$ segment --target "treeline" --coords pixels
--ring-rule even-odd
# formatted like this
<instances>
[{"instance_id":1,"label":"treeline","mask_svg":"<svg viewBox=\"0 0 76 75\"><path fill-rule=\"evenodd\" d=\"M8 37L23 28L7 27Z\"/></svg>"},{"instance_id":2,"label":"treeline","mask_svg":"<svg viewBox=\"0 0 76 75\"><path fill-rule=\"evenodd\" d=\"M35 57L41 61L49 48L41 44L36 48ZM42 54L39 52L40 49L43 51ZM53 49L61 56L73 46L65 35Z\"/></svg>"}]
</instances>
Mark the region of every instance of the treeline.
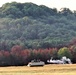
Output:
<instances>
[{"instance_id":1,"label":"treeline","mask_svg":"<svg viewBox=\"0 0 76 75\"><path fill-rule=\"evenodd\" d=\"M44 61L47 65L47 60L48 60L52 59L50 58L53 57L53 59L61 59L63 56L67 56L66 57L71 59L72 63L76 63L76 41L75 44L73 44L68 47L64 47L59 49L55 48L43 49L37 49L39 50L33 49L34 50L30 49L23 49L22 46L18 45L13 46L10 51L6 50L8 51L2 50L0 50L0 66L20 66L27 65L30 61L36 59L34 60L39 60Z\"/></svg>"},{"instance_id":2,"label":"treeline","mask_svg":"<svg viewBox=\"0 0 76 75\"><path fill-rule=\"evenodd\" d=\"M0 9L0 17L4 17L13 18L21 18L26 16L36 18L44 16L54 15L58 12L57 11L56 9L52 9L47 7L43 5L38 6L38 5L31 3L21 3L14 2L10 3L7 3L3 5Z\"/></svg>"}]
</instances>

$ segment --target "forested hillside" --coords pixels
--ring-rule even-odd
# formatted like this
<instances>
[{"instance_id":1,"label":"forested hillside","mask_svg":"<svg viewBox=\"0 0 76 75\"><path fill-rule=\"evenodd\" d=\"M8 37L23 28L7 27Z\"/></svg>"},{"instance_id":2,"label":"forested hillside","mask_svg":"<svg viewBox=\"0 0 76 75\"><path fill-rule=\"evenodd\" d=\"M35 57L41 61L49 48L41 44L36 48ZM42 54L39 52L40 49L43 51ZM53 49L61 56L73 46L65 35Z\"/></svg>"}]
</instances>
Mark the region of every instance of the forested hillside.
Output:
<instances>
[{"instance_id":1,"label":"forested hillside","mask_svg":"<svg viewBox=\"0 0 76 75\"><path fill-rule=\"evenodd\" d=\"M0 50L9 50L15 45L20 45L24 47L22 48L30 48L34 49L43 48L57 47L58 48L63 47L68 45L70 41L71 40L76 37L76 11L74 11L74 12L67 8L64 8L60 10L62 11L57 11L57 10L55 7L54 9L47 7L43 5L38 6L38 5L31 3L21 3L11 2L13 3L8 3L4 4L1 8L0 6Z\"/></svg>"}]
</instances>

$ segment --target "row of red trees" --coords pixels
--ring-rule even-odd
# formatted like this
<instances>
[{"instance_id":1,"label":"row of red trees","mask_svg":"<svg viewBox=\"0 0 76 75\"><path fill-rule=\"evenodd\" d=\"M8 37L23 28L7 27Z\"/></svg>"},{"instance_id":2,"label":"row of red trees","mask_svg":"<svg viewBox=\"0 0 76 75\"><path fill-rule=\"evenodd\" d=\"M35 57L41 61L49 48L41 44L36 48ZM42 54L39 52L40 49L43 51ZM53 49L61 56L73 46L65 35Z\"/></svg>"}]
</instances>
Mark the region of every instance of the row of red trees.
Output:
<instances>
[{"instance_id":1,"label":"row of red trees","mask_svg":"<svg viewBox=\"0 0 76 75\"><path fill-rule=\"evenodd\" d=\"M50 59L52 57L57 58L56 55L57 55L56 52L57 54L57 49L56 48L50 49L52 48L48 49L42 49L36 50L26 49L22 49L22 47L17 45L15 46L13 46L10 51L1 50L0 53L0 66L14 65L27 65L28 63L29 62L34 59L39 59L45 62L46 63L48 59Z\"/></svg>"},{"instance_id":2,"label":"row of red trees","mask_svg":"<svg viewBox=\"0 0 76 75\"><path fill-rule=\"evenodd\" d=\"M13 46L10 51L0 50L0 66L16 65L18 66L19 65L27 65L28 63L29 62L34 59L38 59L44 61L46 63L48 62L46 61L52 57L55 59L61 58L62 56L66 56L69 55L67 56L72 58L70 59L74 62L76 62L76 47L74 45L67 48L67 47L62 48L58 50L57 48L42 49L35 50L27 49L22 49L22 47L17 45L15 46ZM59 57L60 55L61 57Z\"/></svg>"}]
</instances>

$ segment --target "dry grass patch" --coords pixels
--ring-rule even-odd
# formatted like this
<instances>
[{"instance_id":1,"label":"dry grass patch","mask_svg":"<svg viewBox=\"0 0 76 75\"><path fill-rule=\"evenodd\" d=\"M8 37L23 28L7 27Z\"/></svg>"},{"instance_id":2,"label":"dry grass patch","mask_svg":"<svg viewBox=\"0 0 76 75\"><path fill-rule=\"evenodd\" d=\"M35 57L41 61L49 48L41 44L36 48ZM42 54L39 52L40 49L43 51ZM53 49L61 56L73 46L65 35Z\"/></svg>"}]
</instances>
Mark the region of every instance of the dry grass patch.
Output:
<instances>
[{"instance_id":1,"label":"dry grass patch","mask_svg":"<svg viewBox=\"0 0 76 75\"><path fill-rule=\"evenodd\" d=\"M60 64L54 65L56 64L52 64L50 65L46 65L42 67L33 67L21 66L17 67L13 66L14 67L10 66L12 67L0 67L0 75L75 75L76 73L76 64Z\"/></svg>"}]
</instances>

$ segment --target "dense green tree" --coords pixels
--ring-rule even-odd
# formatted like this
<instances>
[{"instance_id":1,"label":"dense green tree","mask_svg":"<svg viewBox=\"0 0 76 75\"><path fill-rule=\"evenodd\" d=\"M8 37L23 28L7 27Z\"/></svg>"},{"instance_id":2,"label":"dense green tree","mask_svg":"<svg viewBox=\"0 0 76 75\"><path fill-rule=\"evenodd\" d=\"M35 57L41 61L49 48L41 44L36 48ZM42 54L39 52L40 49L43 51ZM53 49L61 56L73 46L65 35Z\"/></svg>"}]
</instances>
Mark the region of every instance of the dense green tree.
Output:
<instances>
[{"instance_id":1,"label":"dense green tree","mask_svg":"<svg viewBox=\"0 0 76 75\"><path fill-rule=\"evenodd\" d=\"M58 53L58 57L61 58L64 56L66 56L68 58L72 58L72 57L71 53L67 47L62 47L64 48L59 49Z\"/></svg>"}]
</instances>

